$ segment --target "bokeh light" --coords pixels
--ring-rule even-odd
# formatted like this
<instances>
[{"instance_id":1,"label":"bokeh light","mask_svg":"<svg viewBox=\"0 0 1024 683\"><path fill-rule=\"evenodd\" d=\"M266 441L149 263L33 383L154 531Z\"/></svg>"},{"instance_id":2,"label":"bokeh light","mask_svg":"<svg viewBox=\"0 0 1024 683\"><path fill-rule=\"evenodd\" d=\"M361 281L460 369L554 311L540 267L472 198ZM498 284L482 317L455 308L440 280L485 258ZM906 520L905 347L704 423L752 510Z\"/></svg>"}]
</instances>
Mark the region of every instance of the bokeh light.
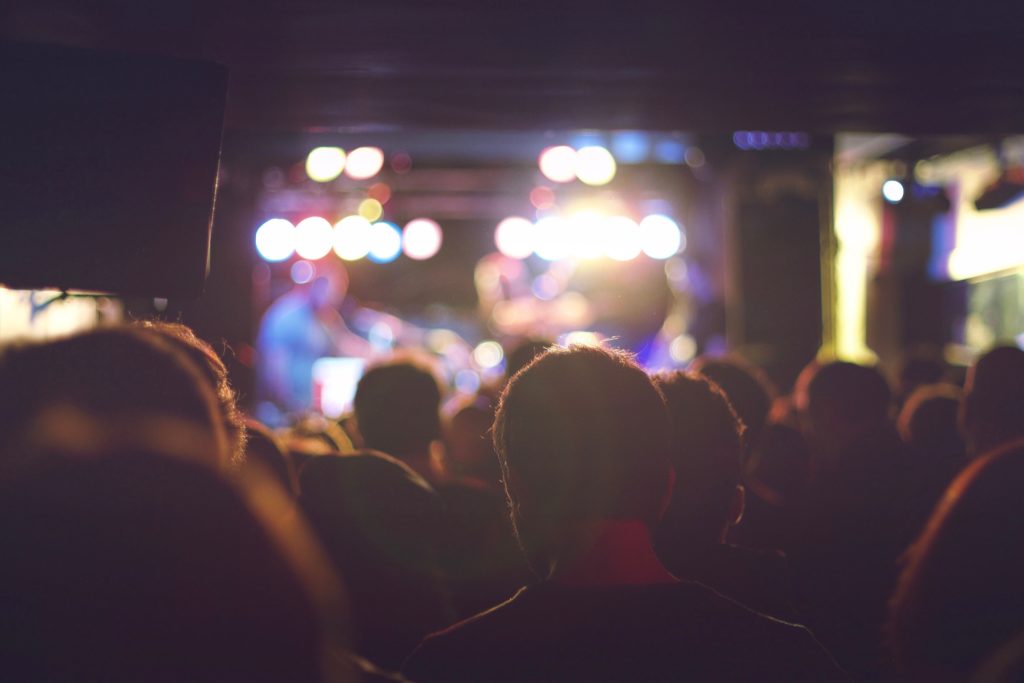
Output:
<instances>
[{"instance_id":1,"label":"bokeh light","mask_svg":"<svg viewBox=\"0 0 1024 683\"><path fill-rule=\"evenodd\" d=\"M462 393L471 395L477 393L481 385L481 380L479 374L471 369L467 368L457 372L454 379L454 383L456 390Z\"/></svg>"},{"instance_id":2,"label":"bokeh light","mask_svg":"<svg viewBox=\"0 0 1024 683\"><path fill-rule=\"evenodd\" d=\"M368 179L378 174L384 164L384 153L377 147L360 147L351 151L348 156L345 168L345 174L354 179Z\"/></svg>"},{"instance_id":3,"label":"bokeh light","mask_svg":"<svg viewBox=\"0 0 1024 683\"><path fill-rule=\"evenodd\" d=\"M356 215L345 217L335 225L333 247L336 254L341 258L348 261L354 261L366 257L370 250L371 244L371 224L366 218Z\"/></svg>"},{"instance_id":4,"label":"bokeh light","mask_svg":"<svg viewBox=\"0 0 1024 683\"><path fill-rule=\"evenodd\" d=\"M556 197L554 192L549 188L543 186L539 186L532 189L529 195L531 204L538 210L544 210L552 208L556 202Z\"/></svg>"},{"instance_id":5,"label":"bokeh light","mask_svg":"<svg viewBox=\"0 0 1024 683\"><path fill-rule=\"evenodd\" d=\"M581 345L586 346L601 346L601 337L594 332L582 330L570 332L564 336L563 346Z\"/></svg>"},{"instance_id":6,"label":"bokeh light","mask_svg":"<svg viewBox=\"0 0 1024 683\"><path fill-rule=\"evenodd\" d=\"M400 152L395 154L391 157L390 164L393 171L397 174L402 175L408 173L412 167L412 160L410 155L404 152Z\"/></svg>"},{"instance_id":7,"label":"bokeh light","mask_svg":"<svg viewBox=\"0 0 1024 683\"><path fill-rule=\"evenodd\" d=\"M687 363L694 358L697 352L697 344L695 339L691 336L687 334L681 334L673 339L669 347L669 352L673 361L679 364Z\"/></svg>"},{"instance_id":8,"label":"bokeh light","mask_svg":"<svg viewBox=\"0 0 1024 683\"><path fill-rule=\"evenodd\" d=\"M291 257L295 250L295 226L289 221L279 218L273 218L262 224L257 230L255 236L255 245L258 252L265 261L276 262L285 260Z\"/></svg>"},{"instance_id":9,"label":"bokeh light","mask_svg":"<svg viewBox=\"0 0 1024 683\"><path fill-rule=\"evenodd\" d=\"M316 273L316 269L309 261L303 260L299 260L294 263L290 270L290 274L292 281L296 284L306 284L313 280Z\"/></svg>"},{"instance_id":10,"label":"bokeh light","mask_svg":"<svg viewBox=\"0 0 1024 683\"><path fill-rule=\"evenodd\" d=\"M534 228L534 253L541 258L548 261L555 261L567 258L572 254L572 235L568 221L558 216L548 216L537 222Z\"/></svg>"},{"instance_id":11,"label":"bokeh light","mask_svg":"<svg viewBox=\"0 0 1024 683\"><path fill-rule=\"evenodd\" d=\"M592 259L601 257L605 254L608 241L608 231L609 225L607 219L599 213L587 211L574 214L568 221L570 234L569 239L572 246L572 256L581 259Z\"/></svg>"},{"instance_id":12,"label":"bokeh light","mask_svg":"<svg viewBox=\"0 0 1024 683\"><path fill-rule=\"evenodd\" d=\"M405 255L414 260L426 260L437 254L442 244L443 237L441 228L436 221L424 218L411 220L405 227L402 236L402 248Z\"/></svg>"},{"instance_id":13,"label":"bokeh light","mask_svg":"<svg viewBox=\"0 0 1024 683\"><path fill-rule=\"evenodd\" d=\"M346 160L346 154L340 147L317 147L310 151L307 157L305 167L306 173L309 178L317 182L328 182L337 178L345 170Z\"/></svg>"},{"instance_id":14,"label":"bokeh light","mask_svg":"<svg viewBox=\"0 0 1024 683\"><path fill-rule=\"evenodd\" d=\"M402 236L398 227L391 223L382 221L371 224L369 236L370 246L367 258L378 263L386 263L395 260L402 251Z\"/></svg>"},{"instance_id":15,"label":"bokeh light","mask_svg":"<svg viewBox=\"0 0 1024 683\"><path fill-rule=\"evenodd\" d=\"M588 146L579 150L576 155L575 174L583 183L594 186L606 185L615 177L617 166L614 158L608 150L600 146Z\"/></svg>"},{"instance_id":16,"label":"bokeh light","mask_svg":"<svg viewBox=\"0 0 1024 683\"><path fill-rule=\"evenodd\" d=\"M624 216L612 216L607 219L608 230L606 248L606 253L609 258L618 261L628 261L638 257L642 250L639 225L633 220Z\"/></svg>"},{"instance_id":17,"label":"bokeh light","mask_svg":"<svg viewBox=\"0 0 1024 683\"><path fill-rule=\"evenodd\" d=\"M383 205L387 203L390 200L392 193L390 186L383 182L379 182L370 186L368 190L368 196L373 199L375 199Z\"/></svg>"},{"instance_id":18,"label":"bokeh light","mask_svg":"<svg viewBox=\"0 0 1024 683\"><path fill-rule=\"evenodd\" d=\"M639 224L642 249L649 257L657 259L667 259L679 252L685 245L682 233L677 223L669 217L658 214L646 216Z\"/></svg>"},{"instance_id":19,"label":"bokeh light","mask_svg":"<svg viewBox=\"0 0 1024 683\"><path fill-rule=\"evenodd\" d=\"M524 217L512 216L501 221L498 225L495 232L495 243L499 251L506 256L515 259L526 259L534 252L534 224Z\"/></svg>"},{"instance_id":20,"label":"bokeh light","mask_svg":"<svg viewBox=\"0 0 1024 683\"><path fill-rule=\"evenodd\" d=\"M295 234L295 252L304 259L311 260L317 260L324 257L331 251L334 240L333 228L325 218L318 216L311 216L297 224Z\"/></svg>"},{"instance_id":21,"label":"bokeh light","mask_svg":"<svg viewBox=\"0 0 1024 683\"><path fill-rule=\"evenodd\" d=\"M882 193L885 200L891 203L899 203L904 198L905 192L904 186L899 180L891 179L884 182L882 186Z\"/></svg>"},{"instance_id":22,"label":"bokeh light","mask_svg":"<svg viewBox=\"0 0 1024 683\"><path fill-rule=\"evenodd\" d=\"M371 222L376 221L380 218L383 212L383 207L381 202L373 198L368 198L360 202L357 211L359 215Z\"/></svg>"},{"instance_id":23,"label":"bokeh light","mask_svg":"<svg viewBox=\"0 0 1024 683\"><path fill-rule=\"evenodd\" d=\"M496 367L502 362L504 355L502 347L497 341L489 340L480 343L473 349L473 359L481 368L492 368Z\"/></svg>"},{"instance_id":24,"label":"bokeh light","mask_svg":"<svg viewBox=\"0 0 1024 683\"><path fill-rule=\"evenodd\" d=\"M538 159L538 165L543 175L553 182L563 183L572 181L576 177L577 161L577 152L571 147L564 145L560 145L547 148L542 151Z\"/></svg>"}]
</instances>

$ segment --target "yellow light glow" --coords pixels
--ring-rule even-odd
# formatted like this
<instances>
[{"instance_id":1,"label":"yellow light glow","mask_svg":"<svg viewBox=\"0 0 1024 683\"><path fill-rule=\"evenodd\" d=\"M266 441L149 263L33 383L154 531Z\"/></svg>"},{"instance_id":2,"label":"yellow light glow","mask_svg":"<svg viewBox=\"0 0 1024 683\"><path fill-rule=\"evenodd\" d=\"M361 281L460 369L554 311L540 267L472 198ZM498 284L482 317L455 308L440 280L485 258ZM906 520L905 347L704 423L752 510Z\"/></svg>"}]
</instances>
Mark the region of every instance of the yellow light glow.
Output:
<instances>
[{"instance_id":1,"label":"yellow light glow","mask_svg":"<svg viewBox=\"0 0 1024 683\"><path fill-rule=\"evenodd\" d=\"M576 154L575 174L583 183L594 186L604 185L610 182L616 174L617 166L614 158L608 150L599 146L589 146L580 149Z\"/></svg>"},{"instance_id":2,"label":"yellow light glow","mask_svg":"<svg viewBox=\"0 0 1024 683\"><path fill-rule=\"evenodd\" d=\"M567 346L579 345L588 346L600 346L601 342L600 338L596 333L588 331L574 331L569 333L565 336L564 345Z\"/></svg>"},{"instance_id":3,"label":"yellow light glow","mask_svg":"<svg viewBox=\"0 0 1024 683\"><path fill-rule=\"evenodd\" d=\"M359 147L349 153L345 169L345 174L352 178L361 180L372 178L380 172L384 162L384 153L377 147Z\"/></svg>"},{"instance_id":4,"label":"yellow light glow","mask_svg":"<svg viewBox=\"0 0 1024 683\"><path fill-rule=\"evenodd\" d=\"M379 219L382 215L383 209L381 202L373 198L369 198L360 202L357 209L357 213L368 221L373 222Z\"/></svg>"},{"instance_id":5,"label":"yellow light glow","mask_svg":"<svg viewBox=\"0 0 1024 683\"><path fill-rule=\"evenodd\" d=\"M325 218L314 216L305 219L296 226L295 237L295 252L302 258L308 260L318 260L330 253L333 243L333 230L331 225Z\"/></svg>"},{"instance_id":6,"label":"yellow light glow","mask_svg":"<svg viewBox=\"0 0 1024 683\"><path fill-rule=\"evenodd\" d=\"M316 147L307 156L305 168L308 177L317 182L328 182L334 180L343 172L346 162L346 154L340 147Z\"/></svg>"},{"instance_id":7,"label":"yellow light glow","mask_svg":"<svg viewBox=\"0 0 1024 683\"><path fill-rule=\"evenodd\" d=\"M333 248L336 254L341 258L348 261L354 261L366 257L371 247L371 224L366 218L356 215L345 217L334 226Z\"/></svg>"},{"instance_id":8,"label":"yellow light glow","mask_svg":"<svg viewBox=\"0 0 1024 683\"><path fill-rule=\"evenodd\" d=\"M474 348L473 355L474 361L482 368L493 368L499 365L503 359L504 355L501 345L495 341L488 340L481 343Z\"/></svg>"},{"instance_id":9,"label":"yellow light glow","mask_svg":"<svg viewBox=\"0 0 1024 683\"><path fill-rule=\"evenodd\" d=\"M544 176L553 182L564 183L572 181L576 177L577 169L577 152L572 147L561 145L548 148L542 151L538 160L539 167Z\"/></svg>"},{"instance_id":10,"label":"yellow light glow","mask_svg":"<svg viewBox=\"0 0 1024 683\"><path fill-rule=\"evenodd\" d=\"M608 219L608 237L606 253L612 259L618 261L628 261L638 257L642 250L639 226L636 222L626 216L613 216Z\"/></svg>"}]
</instances>

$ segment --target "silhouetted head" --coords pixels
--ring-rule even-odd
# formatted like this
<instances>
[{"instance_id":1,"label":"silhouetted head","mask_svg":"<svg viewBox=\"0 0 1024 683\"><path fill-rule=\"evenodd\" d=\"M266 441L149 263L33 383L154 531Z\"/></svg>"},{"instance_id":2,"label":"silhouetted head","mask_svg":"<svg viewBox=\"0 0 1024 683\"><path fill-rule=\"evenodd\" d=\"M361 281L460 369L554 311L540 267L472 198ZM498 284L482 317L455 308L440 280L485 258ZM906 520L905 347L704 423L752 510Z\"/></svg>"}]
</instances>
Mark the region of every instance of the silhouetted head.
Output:
<instances>
[{"instance_id":1,"label":"silhouetted head","mask_svg":"<svg viewBox=\"0 0 1024 683\"><path fill-rule=\"evenodd\" d=\"M921 385L909 395L902 408L897 423L901 438L917 453L931 458L950 457L962 457L965 453L965 443L958 426L957 418L960 407L960 390L955 386L944 384Z\"/></svg>"},{"instance_id":2,"label":"silhouetted head","mask_svg":"<svg viewBox=\"0 0 1024 683\"><path fill-rule=\"evenodd\" d=\"M246 426L244 416L238 405L238 397L230 382L226 365L210 344L199 338L191 328L180 323L173 323L162 321L144 321L136 324L143 329L157 334L187 356L196 366L209 384L217 399L220 413L232 447L232 461L237 464L244 460L246 444Z\"/></svg>"},{"instance_id":3,"label":"silhouetted head","mask_svg":"<svg viewBox=\"0 0 1024 683\"><path fill-rule=\"evenodd\" d=\"M59 340L10 346L0 356L0 470L15 467L34 449L36 441L48 442L61 437L59 432L34 430L35 420L48 411L68 406L107 422L118 421L125 430L145 430L147 421L168 418L188 423L195 429L188 434L178 433L179 438L196 437L203 441L194 450L204 450L210 461L226 466L230 458L230 448L214 395L200 370L176 347L154 335L126 325L101 328Z\"/></svg>"},{"instance_id":4,"label":"silhouetted head","mask_svg":"<svg viewBox=\"0 0 1024 683\"><path fill-rule=\"evenodd\" d=\"M1024 510L1024 442L1016 441L972 463L951 485L918 540L912 545L891 606L891 643L898 662L912 680L965 680L987 655L1024 629L1024 590L1020 589L1024 570Z\"/></svg>"},{"instance_id":5,"label":"silhouetted head","mask_svg":"<svg viewBox=\"0 0 1024 683\"><path fill-rule=\"evenodd\" d=\"M898 400L901 405L915 389L921 386L940 383L947 379L948 367L939 352L918 351L909 355L904 360L899 372Z\"/></svg>"},{"instance_id":6,"label":"silhouetted head","mask_svg":"<svg viewBox=\"0 0 1024 683\"><path fill-rule=\"evenodd\" d=\"M295 495L298 489L297 475L294 465L283 442L268 428L254 419L250 418L246 420L247 438L245 467L260 467L270 474L282 487L286 491Z\"/></svg>"},{"instance_id":7,"label":"silhouetted head","mask_svg":"<svg viewBox=\"0 0 1024 683\"><path fill-rule=\"evenodd\" d=\"M411 360L398 359L372 367L363 376L358 383L354 401L356 421L365 447L382 451L400 459L428 454L432 441L440 438L440 409L441 392L438 380L428 367Z\"/></svg>"},{"instance_id":8,"label":"silhouetted head","mask_svg":"<svg viewBox=\"0 0 1024 683\"><path fill-rule=\"evenodd\" d=\"M538 355L542 353L553 344L549 341L537 339L526 339L518 343L508 350L506 357L506 377L511 377L528 364Z\"/></svg>"},{"instance_id":9,"label":"silhouetted head","mask_svg":"<svg viewBox=\"0 0 1024 683\"><path fill-rule=\"evenodd\" d=\"M819 452L836 453L860 439L883 430L888 426L891 396L887 382L878 370L848 362L836 361L820 366L808 382L806 391L799 406L803 429L810 445Z\"/></svg>"},{"instance_id":10,"label":"silhouetted head","mask_svg":"<svg viewBox=\"0 0 1024 683\"><path fill-rule=\"evenodd\" d=\"M446 430L446 468L449 474L456 478L468 478L480 482L493 489L500 486L500 469L490 436L490 431L494 416L494 410L486 399L479 396L474 400L461 406L448 421Z\"/></svg>"},{"instance_id":11,"label":"silhouetted head","mask_svg":"<svg viewBox=\"0 0 1024 683\"><path fill-rule=\"evenodd\" d=\"M979 455L1001 444L1024 435L1024 350L1013 347L997 347L981 357L968 373L962 406L961 420L971 454Z\"/></svg>"},{"instance_id":12,"label":"silhouetted head","mask_svg":"<svg viewBox=\"0 0 1024 683\"><path fill-rule=\"evenodd\" d=\"M675 486L671 501L659 528L657 547L693 542L718 543L727 527L736 520L742 507L739 489L741 471L743 426L723 392L708 379L695 373L675 372L654 377L664 395L672 426L673 443L671 453L675 476Z\"/></svg>"},{"instance_id":13,"label":"silhouetted head","mask_svg":"<svg viewBox=\"0 0 1024 683\"><path fill-rule=\"evenodd\" d=\"M321 617L338 604L318 604L322 594L314 577L328 576L324 558L318 556L310 535L275 527L271 520L297 517L273 506L280 496L250 495L202 463L133 449L89 457L53 455L35 462L16 479L0 484L0 610L9 629L0 640L0 659L9 680L180 681L324 681L325 647L339 654Z\"/></svg>"},{"instance_id":14,"label":"silhouetted head","mask_svg":"<svg viewBox=\"0 0 1024 683\"><path fill-rule=\"evenodd\" d=\"M662 396L646 373L625 352L589 346L549 349L511 379L503 392L494 423L494 443L501 465L517 534L532 566L540 575L546 575L554 562L583 550L589 528L601 520L639 520L652 527L660 518L671 484L669 421Z\"/></svg>"},{"instance_id":15,"label":"silhouetted head","mask_svg":"<svg viewBox=\"0 0 1024 683\"><path fill-rule=\"evenodd\" d=\"M691 364L690 369L710 379L722 390L747 430L746 438L751 444L755 441L763 428L772 405L774 391L764 374L757 368L737 357L713 359L715 358L700 357Z\"/></svg>"}]
</instances>

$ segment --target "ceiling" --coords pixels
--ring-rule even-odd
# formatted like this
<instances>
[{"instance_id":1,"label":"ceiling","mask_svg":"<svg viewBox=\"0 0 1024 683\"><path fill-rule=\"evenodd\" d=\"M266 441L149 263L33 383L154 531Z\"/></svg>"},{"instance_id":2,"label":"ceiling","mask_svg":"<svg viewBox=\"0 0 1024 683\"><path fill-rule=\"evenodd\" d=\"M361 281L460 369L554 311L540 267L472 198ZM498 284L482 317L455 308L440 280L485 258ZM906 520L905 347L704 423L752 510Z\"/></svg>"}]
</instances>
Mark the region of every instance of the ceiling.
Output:
<instances>
[{"instance_id":1,"label":"ceiling","mask_svg":"<svg viewBox=\"0 0 1024 683\"><path fill-rule=\"evenodd\" d=\"M371 2L188 0L180 2L12 0L0 12L0 35L9 40L57 43L213 60L230 68L228 130L235 133L278 134L439 129L502 130L638 129L703 131L770 130L893 132L920 134L1019 132L1024 126L1024 69L1020 69L1020 46L1024 44L1024 3L917 3L874 0L841 3L792 0L759 4L722 1L600 3L566 2L438 2L382 0Z\"/></svg>"}]
</instances>

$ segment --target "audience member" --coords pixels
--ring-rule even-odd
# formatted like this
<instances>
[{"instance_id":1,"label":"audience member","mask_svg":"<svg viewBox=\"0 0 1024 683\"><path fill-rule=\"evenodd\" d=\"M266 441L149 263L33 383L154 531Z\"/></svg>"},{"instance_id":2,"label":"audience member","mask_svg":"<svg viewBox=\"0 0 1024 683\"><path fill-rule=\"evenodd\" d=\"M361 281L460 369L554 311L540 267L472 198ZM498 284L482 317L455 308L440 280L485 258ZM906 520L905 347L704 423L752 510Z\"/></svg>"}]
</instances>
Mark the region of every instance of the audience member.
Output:
<instances>
[{"instance_id":1,"label":"audience member","mask_svg":"<svg viewBox=\"0 0 1024 683\"><path fill-rule=\"evenodd\" d=\"M358 430L365 448L381 451L400 460L429 482L437 481L437 469L434 463L434 448L441 438L440 406L441 400L441 386L432 371L414 359L400 357L368 369L358 383L354 400L354 410Z\"/></svg>"},{"instance_id":2,"label":"audience member","mask_svg":"<svg viewBox=\"0 0 1024 683\"><path fill-rule=\"evenodd\" d=\"M363 452L351 455L323 455L309 459L300 474L300 504L350 592L355 628L354 644L356 652L378 665L395 671L426 634L450 624L454 618L443 586L438 557L438 546L443 522L441 502L426 482L402 462L381 453Z\"/></svg>"},{"instance_id":3,"label":"audience member","mask_svg":"<svg viewBox=\"0 0 1024 683\"><path fill-rule=\"evenodd\" d=\"M671 495L670 427L662 396L647 375L625 354L592 346L549 350L512 378L504 390L495 421L494 436L518 538L540 582L519 591L511 600L426 639L406 664L405 673L416 681L485 680L495 681L550 680L833 680L843 676L805 630L756 614L698 584L677 581L658 561L650 537Z\"/></svg>"},{"instance_id":4,"label":"audience member","mask_svg":"<svg viewBox=\"0 0 1024 683\"><path fill-rule=\"evenodd\" d=\"M675 474L675 489L668 507L655 533L655 548L660 559L675 576L700 582L750 608L778 617L792 617L792 607L786 595L787 589L783 564L777 555L753 551L725 543L729 529L740 520L744 512L745 491L741 484L742 440L743 426L722 391L708 379L695 373L676 372L654 377L665 398L671 422L673 441L671 459Z\"/></svg>"},{"instance_id":5,"label":"audience member","mask_svg":"<svg viewBox=\"0 0 1024 683\"><path fill-rule=\"evenodd\" d=\"M249 468L254 467L261 467L272 475L285 490L293 495L297 495L298 489L298 481L296 469L290 455L281 440L266 426L252 418L246 418L247 441L245 466Z\"/></svg>"},{"instance_id":6,"label":"audience member","mask_svg":"<svg viewBox=\"0 0 1024 683\"><path fill-rule=\"evenodd\" d=\"M910 680L945 681L964 681L998 649L1024 630L1024 593L1021 589L1021 578L1024 574L1024 546L1018 541L1024 534L1024 512L1020 492L1024 484L1024 440L1017 440L975 461L956 478L918 539L908 551L905 565L891 608L890 636L892 648L901 672Z\"/></svg>"},{"instance_id":7,"label":"audience member","mask_svg":"<svg viewBox=\"0 0 1024 683\"><path fill-rule=\"evenodd\" d=\"M775 392L767 378L762 371L736 355L724 358L699 357L691 364L690 369L713 381L724 393L745 427L745 442L748 447L756 442L771 410Z\"/></svg>"},{"instance_id":8,"label":"audience member","mask_svg":"<svg viewBox=\"0 0 1024 683\"><path fill-rule=\"evenodd\" d=\"M1004 443L1024 436L1024 350L1008 346L993 349L980 358L968 373L962 404L961 421L970 454L978 456Z\"/></svg>"}]
</instances>

